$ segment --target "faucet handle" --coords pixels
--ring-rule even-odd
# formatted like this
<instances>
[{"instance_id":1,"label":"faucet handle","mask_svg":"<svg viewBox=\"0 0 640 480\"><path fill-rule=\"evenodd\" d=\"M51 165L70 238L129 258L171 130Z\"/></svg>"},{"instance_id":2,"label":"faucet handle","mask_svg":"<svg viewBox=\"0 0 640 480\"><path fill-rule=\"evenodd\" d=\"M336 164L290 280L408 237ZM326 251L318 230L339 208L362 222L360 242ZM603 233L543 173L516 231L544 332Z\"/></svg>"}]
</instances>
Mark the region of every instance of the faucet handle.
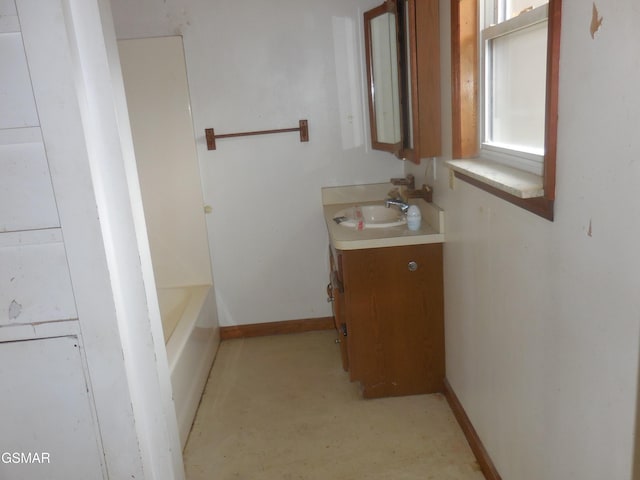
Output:
<instances>
[{"instance_id":1,"label":"faucet handle","mask_svg":"<svg viewBox=\"0 0 640 480\"><path fill-rule=\"evenodd\" d=\"M406 194L408 198L420 198L424 199L427 203L431 203L433 194L433 188L425 184L423 184L421 189L417 190L408 191Z\"/></svg>"},{"instance_id":2,"label":"faucet handle","mask_svg":"<svg viewBox=\"0 0 640 480\"><path fill-rule=\"evenodd\" d=\"M411 190L415 190L415 178L413 174L407 174L405 178L391 178L390 181L393 185L406 186Z\"/></svg>"}]
</instances>

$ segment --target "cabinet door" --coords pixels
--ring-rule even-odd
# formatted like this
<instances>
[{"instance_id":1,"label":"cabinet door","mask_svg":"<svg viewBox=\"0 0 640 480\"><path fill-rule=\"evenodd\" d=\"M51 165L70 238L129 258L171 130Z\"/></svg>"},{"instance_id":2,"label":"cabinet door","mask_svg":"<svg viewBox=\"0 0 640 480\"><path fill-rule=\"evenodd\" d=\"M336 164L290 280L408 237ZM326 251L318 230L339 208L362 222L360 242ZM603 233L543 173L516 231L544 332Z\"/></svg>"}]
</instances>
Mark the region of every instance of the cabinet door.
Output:
<instances>
[{"instance_id":1,"label":"cabinet door","mask_svg":"<svg viewBox=\"0 0 640 480\"><path fill-rule=\"evenodd\" d=\"M440 44L439 21L439 2L435 0L421 1L409 0L414 22L414 27L410 33L414 38L412 45L416 48L411 53L411 61L415 68L415 74L412 79L413 84L411 101L414 109L415 120L413 124L413 137L419 139L415 142L412 160L419 164L421 158L438 156L442 154L441 141L441 113L440 78Z\"/></svg>"},{"instance_id":2,"label":"cabinet door","mask_svg":"<svg viewBox=\"0 0 640 480\"><path fill-rule=\"evenodd\" d=\"M87 384L77 337L67 336L63 337L0 343L0 424L2 428L0 439L0 478L15 480L52 479L77 479L90 480L107 478L104 473L99 436L91 406L90 391Z\"/></svg>"},{"instance_id":3,"label":"cabinet door","mask_svg":"<svg viewBox=\"0 0 640 480\"><path fill-rule=\"evenodd\" d=\"M370 397L424 393L441 391L444 374L444 345L442 267L442 245L437 244L401 247L343 251L344 283L349 339L349 358L351 379L360 381L364 387L363 396Z\"/></svg>"}]
</instances>

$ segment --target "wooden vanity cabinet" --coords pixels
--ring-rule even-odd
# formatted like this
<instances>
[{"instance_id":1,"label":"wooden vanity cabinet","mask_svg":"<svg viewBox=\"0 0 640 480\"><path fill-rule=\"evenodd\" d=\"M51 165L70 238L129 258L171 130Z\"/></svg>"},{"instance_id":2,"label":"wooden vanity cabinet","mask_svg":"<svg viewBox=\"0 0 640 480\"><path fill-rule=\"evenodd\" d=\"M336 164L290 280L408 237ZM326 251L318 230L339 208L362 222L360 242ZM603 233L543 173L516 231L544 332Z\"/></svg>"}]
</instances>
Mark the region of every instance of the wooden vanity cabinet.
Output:
<instances>
[{"instance_id":1,"label":"wooden vanity cabinet","mask_svg":"<svg viewBox=\"0 0 640 480\"><path fill-rule=\"evenodd\" d=\"M340 346L346 349L346 357L343 349L343 366L348 369L351 380L361 382L365 398L440 392L443 388L444 361L443 283L442 276L442 244L404 246L340 251L332 249L332 275L340 284L342 291L334 299L334 311L336 315L336 325L346 325L346 335Z\"/></svg>"}]
</instances>

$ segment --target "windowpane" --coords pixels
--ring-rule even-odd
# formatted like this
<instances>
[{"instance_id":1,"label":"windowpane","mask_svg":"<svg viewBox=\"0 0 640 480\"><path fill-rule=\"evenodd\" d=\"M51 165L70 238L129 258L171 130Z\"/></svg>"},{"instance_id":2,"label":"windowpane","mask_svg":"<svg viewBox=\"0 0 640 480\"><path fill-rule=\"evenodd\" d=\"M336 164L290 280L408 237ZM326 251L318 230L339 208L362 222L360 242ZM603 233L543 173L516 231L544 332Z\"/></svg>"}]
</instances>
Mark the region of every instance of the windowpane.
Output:
<instances>
[{"instance_id":1,"label":"windowpane","mask_svg":"<svg viewBox=\"0 0 640 480\"><path fill-rule=\"evenodd\" d=\"M487 111L486 142L538 154L544 154L545 106L547 21L488 41L489 69L488 87L489 103Z\"/></svg>"},{"instance_id":2,"label":"windowpane","mask_svg":"<svg viewBox=\"0 0 640 480\"><path fill-rule=\"evenodd\" d=\"M518 16L522 12L526 10L531 8L535 8L548 3L548 0L503 0L505 6L506 16L505 20Z\"/></svg>"}]
</instances>

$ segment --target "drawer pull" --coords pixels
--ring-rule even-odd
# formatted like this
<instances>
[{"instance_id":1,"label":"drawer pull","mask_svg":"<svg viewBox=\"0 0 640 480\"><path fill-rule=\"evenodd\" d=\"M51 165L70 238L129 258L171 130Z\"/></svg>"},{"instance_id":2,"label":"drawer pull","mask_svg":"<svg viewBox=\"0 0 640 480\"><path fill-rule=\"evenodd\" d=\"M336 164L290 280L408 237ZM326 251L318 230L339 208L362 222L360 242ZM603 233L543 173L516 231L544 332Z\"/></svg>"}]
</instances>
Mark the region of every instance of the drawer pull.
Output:
<instances>
[{"instance_id":1,"label":"drawer pull","mask_svg":"<svg viewBox=\"0 0 640 480\"><path fill-rule=\"evenodd\" d=\"M416 271L418 268L418 263L414 261L410 261L408 264L408 270L412 272Z\"/></svg>"}]
</instances>

